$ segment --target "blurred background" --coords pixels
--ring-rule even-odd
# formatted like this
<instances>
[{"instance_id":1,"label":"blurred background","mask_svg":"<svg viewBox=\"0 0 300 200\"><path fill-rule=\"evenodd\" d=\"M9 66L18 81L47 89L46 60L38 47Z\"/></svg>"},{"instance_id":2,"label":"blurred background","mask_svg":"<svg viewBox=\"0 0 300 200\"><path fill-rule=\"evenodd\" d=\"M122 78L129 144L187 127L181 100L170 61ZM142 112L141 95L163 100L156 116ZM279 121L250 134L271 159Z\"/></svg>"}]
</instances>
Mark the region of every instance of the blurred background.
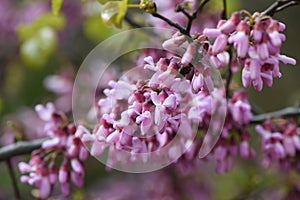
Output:
<instances>
[{"instance_id":1,"label":"blurred background","mask_svg":"<svg viewBox=\"0 0 300 200\"><path fill-rule=\"evenodd\" d=\"M36 104L54 101L58 107L66 112L70 112L72 84L76 71L90 51L103 40L113 34L132 27L126 22L121 30L105 26L100 18L100 6L96 1L64 0L61 10L61 14L54 16L51 11L51 0L0 0L0 131L0 145L2 146L12 143L18 138L31 139L42 137L38 130L39 123L33 110ZM294 184L299 176L294 174L289 176L272 176L277 173L271 170L265 172L260 166L259 161L238 161L231 173L220 175L215 174L213 163L206 163L191 174L174 171L168 168L160 171L146 174L126 174L114 171L108 173L104 165L90 157L86 165L87 169L84 190L75 189L70 199L160 199L161 195L169 199L271 199L272 195L276 196L285 194L290 184ZM264 111L270 111L298 104L300 97L300 64L294 66L281 66L282 78L274 80L273 88L264 88L262 92L255 92L253 88L249 89L249 100ZM294 58L300 63L300 7L295 6L287 9L275 15L276 19L285 23L287 28L284 32L287 38L282 49L282 53ZM229 12L241 9L245 9L252 12L265 10L274 1L270 0L228 0ZM0 199L11 199L13 194L10 177L7 172L5 163L0 163ZM18 182L22 195L26 199L30 199L31 188ZM148 18L148 16L138 12L133 12L131 17L140 22L141 16ZM211 0L210 6L217 7L221 0ZM27 160L26 156L12 160L16 163L21 160ZM58 193L51 199L64 199ZM61 86L70 85L69 89L61 90ZM23 131L28 134L22 135ZM19 174L15 168L18 178Z\"/></svg>"}]
</instances>

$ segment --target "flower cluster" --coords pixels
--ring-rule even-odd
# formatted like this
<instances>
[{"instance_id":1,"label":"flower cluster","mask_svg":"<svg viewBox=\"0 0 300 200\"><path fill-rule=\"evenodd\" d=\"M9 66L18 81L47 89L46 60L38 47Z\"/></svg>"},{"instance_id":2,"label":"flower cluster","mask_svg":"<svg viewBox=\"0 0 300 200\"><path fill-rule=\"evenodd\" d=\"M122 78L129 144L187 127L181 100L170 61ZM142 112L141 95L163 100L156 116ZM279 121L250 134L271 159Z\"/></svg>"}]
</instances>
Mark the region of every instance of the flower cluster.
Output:
<instances>
[{"instance_id":1,"label":"flower cluster","mask_svg":"<svg viewBox=\"0 0 300 200\"><path fill-rule=\"evenodd\" d=\"M192 89L191 81L181 76L177 77L180 73L181 63L177 58L162 58L155 64L152 57L148 57L144 60L148 63L144 66L152 75L150 79L146 80L133 80L129 78L125 78L116 82L112 80L109 84L110 88L104 90L105 98L99 100L99 105L102 116L99 123L93 131L93 135L85 134L79 134L85 142L93 142L91 149L91 153L94 157L100 155L106 147L110 146L110 161L108 161L111 165L116 161L117 157L118 151L124 150L131 153L131 160L136 161L136 154L152 152L156 152L163 148L176 137L180 137L180 143L174 148L170 148L166 153L170 159L177 159L179 155L193 139L193 123L203 123L207 117L211 112L211 98L208 92L204 89L195 93Z\"/></svg>"},{"instance_id":2,"label":"flower cluster","mask_svg":"<svg viewBox=\"0 0 300 200\"><path fill-rule=\"evenodd\" d=\"M254 150L251 148L249 143L250 139L250 133L244 130L244 129L250 122L252 118L251 107L248 101L246 93L244 91L240 91L234 93L230 99L228 99L227 106L228 108L224 126L222 130L222 133L214 149L213 154L217 162L217 167L216 169L218 173L224 173L229 171L232 167L232 159L236 156L239 150L241 158L248 159L253 158L255 154Z\"/></svg>"},{"instance_id":3,"label":"flower cluster","mask_svg":"<svg viewBox=\"0 0 300 200\"><path fill-rule=\"evenodd\" d=\"M221 136L216 145L212 153L214 158L217 162L217 172L222 173L229 171L232 166L232 158L236 156L239 148L241 157L249 159L254 157L255 154L253 149L249 146L250 134L243 129L249 124L252 118L251 106L249 104L246 92L241 90L242 91L235 91L232 96L227 98L227 103L222 93L219 102L224 102L220 104L222 108L227 107L227 113L224 125L222 129ZM198 43L187 43L187 38L178 32L173 35L173 37L163 43L164 48L183 54L181 62L184 66L188 66L192 63L196 63L195 58L197 59L197 55L204 54L206 52L211 53L213 46L208 47L207 44L203 38L198 38ZM201 68L198 67L193 70L191 81L191 85L193 92L203 91L204 88L213 88L214 83L210 80L210 68ZM191 154L196 155L200 148L203 141L194 141L195 143L191 151L187 151L186 154ZM211 103L211 99L208 101L200 96L194 99L194 102L202 107ZM229 61L229 54L223 49L215 58L227 58L222 61L226 66ZM200 128L206 131L209 125L209 121L211 117L211 110L208 115L204 115L209 118L205 118L206 122L201 124ZM199 119L199 113L204 114L194 106L191 110L190 114L196 113L194 119ZM187 46L184 53L180 52L182 46ZM211 55L209 60L212 60Z\"/></svg>"},{"instance_id":4,"label":"flower cluster","mask_svg":"<svg viewBox=\"0 0 300 200\"><path fill-rule=\"evenodd\" d=\"M283 169L288 170L292 168L299 170L300 166L299 158L297 158L300 151L300 130L297 126L296 120L292 119L286 120L282 119L282 120L273 121L269 120L265 121L262 125L257 125L256 130L262 137L262 148L264 155L263 166L269 167L272 163Z\"/></svg>"},{"instance_id":5,"label":"flower cluster","mask_svg":"<svg viewBox=\"0 0 300 200\"><path fill-rule=\"evenodd\" d=\"M41 148L32 152L29 163L19 162L19 169L21 173L28 173L28 175L21 176L21 182L26 182L37 187L39 191L37 195L38 198L46 198L51 193L52 187L58 180L60 184L62 192L67 196L69 193L71 180L76 187L83 187L84 169L84 162L89 154L82 144L79 138L75 136L76 128L74 124L68 122L67 118L64 113L57 111L52 103L48 103L45 107L41 105L37 105L35 109L39 117L45 122L44 127L44 132L50 138L43 142ZM59 169L57 169L57 158L60 154L63 159Z\"/></svg>"},{"instance_id":6,"label":"flower cluster","mask_svg":"<svg viewBox=\"0 0 300 200\"><path fill-rule=\"evenodd\" d=\"M285 36L282 32L285 28L284 24L269 17L261 17L257 12L252 16L248 16L242 19L242 12L233 12L229 20L223 20L219 21L217 28L213 29L208 28L203 31L204 34L210 38L216 38L213 44L209 49L212 63L218 67L221 67L229 64L229 55L226 49L229 43L236 51L236 55L232 59L239 63L243 67L242 74L242 80L244 87L248 88L252 84L257 91L261 91L264 84L269 87L271 87L273 83L273 77L282 77L279 68L279 60L285 64L290 64L295 65L296 61L292 58L280 54L280 47L285 40Z\"/></svg>"},{"instance_id":7,"label":"flower cluster","mask_svg":"<svg viewBox=\"0 0 300 200\"><path fill-rule=\"evenodd\" d=\"M110 153L108 159L109 166L113 166L115 162L136 161L139 153L159 152L173 140L179 135L181 142L174 148L168 149L165 156L174 161L179 158L180 152L187 150L184 154L183 159L192 161L196 158L206 136L210 126L217 127L221 123L218 117L211 122L212 115L216 113L220 116L228 110L220 139L212 153L218 162L217 171L221 173L231 170L231 158L237 154L239 144L240 153L243 158L252 158L255 154L249 144L250 134L243 129L252 119L251 107L244 91L236 91L226 103L225 92L215 87L211 77L211 70L209 66L200 64L196 67L190 65L201 49L194 43L189 43L182 57L161 58L156 64L151 57L145 57L145 72L152 72L151 78L144 80L135 80L130 77L126 77L116 82L110 80L108 89L103 90L106 98L100 99L98 103L101 118L91 134L83 127L79 127L77 136L87 143L91 142L91 154L96 157L102 154L105 149L109 147ZM187 41L185 36L177 32L172 38L163 44L167 49L179 47ZM130 152L130 157L126 160L118 154L123 151ZM195 138L198 128L204 130L204 135ZM229 134L230 131L238 131L237 135Z\"/></svg>"}]
</instances>

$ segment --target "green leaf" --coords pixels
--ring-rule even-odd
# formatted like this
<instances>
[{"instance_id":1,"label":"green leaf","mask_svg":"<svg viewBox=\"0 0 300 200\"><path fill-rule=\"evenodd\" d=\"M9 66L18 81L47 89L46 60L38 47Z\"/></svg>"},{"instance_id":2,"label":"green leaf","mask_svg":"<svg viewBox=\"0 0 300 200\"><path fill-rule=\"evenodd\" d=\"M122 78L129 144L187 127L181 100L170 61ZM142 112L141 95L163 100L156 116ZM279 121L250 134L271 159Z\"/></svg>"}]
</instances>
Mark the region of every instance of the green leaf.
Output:
<instances>
[{"instance_id":1,"label":"green leaf","mask_svg":"<svg viewBox=\"0 0 300 200\"><path fill-rule=\"evenodd\" d=\"M52 11L55 16L57 16L59 14L63 1L64 0L52 0Z\"/></svg>"},{"instance_id":2,"label":"green leaf","mask_svg":"<svg viewBox=\"0 0 300 200\"><path fill-rule=\"evenodd\" d=\"M52 28L48 27L43 27L45 28L42 28L34 35L29 39L22 43L20 47L20 54L23 61L28 67L35 68L40 68L45 65L45 64L48 60L49 56L55 51L57 44L57 37L55 32Z\"/></svg>"},{"instance_id":3,"label":"green leaf","mask_svg":"<svg viewBox=\"0 0 300 200\"><path fill-rule=\"evenodd\" d=\"M106 3L108 1L106 0L98 0L99 3L102 4Z\"/></svg>"},{"instance_id":4,"label":"green leaf","mask_svg":"<svg viewBox=\"0 0 300 200\"><path fill-rule=\"evenodd\" d=\"M123 0L121 1L112 1L108 2L103 5L101 13L101 17L104 23L105 24L109 26L114 25L118 28L122 28L122 22L124 18L127 11L127 4L128 0Z\"/></svg>"},{"instance_id":5,"label":"green leaf","mask_svg":"<svg viewBox=\"0 0 300 200\"><path fill-rule=\"evenodd\" d=\"M46 13L40 16L30 24L28 25L29 24L23 25L25 24L20 24L17 28L17 32L18 36L21 41L21 42L25 41L29 39L38 32L41 28L46 27L44 26L50 27L56 30L58 30L62 29L65 25L65 20L63 16L54 16L54 15L50 13Z\"/></svg>"},{"instance_id":6,"label":"green leaf","mask_svg":"<svg viewBox=\"0 0 300 200\"><path fill-rule=\"evenodd\" d=\"M93 16L91 17L87 17L85 21L83 26L84 28L84 33L88 38L97 43L103 40L111 35L113 31L114 30L104 25L99 18L99 16Z\"/></svg>"}]
</instances>

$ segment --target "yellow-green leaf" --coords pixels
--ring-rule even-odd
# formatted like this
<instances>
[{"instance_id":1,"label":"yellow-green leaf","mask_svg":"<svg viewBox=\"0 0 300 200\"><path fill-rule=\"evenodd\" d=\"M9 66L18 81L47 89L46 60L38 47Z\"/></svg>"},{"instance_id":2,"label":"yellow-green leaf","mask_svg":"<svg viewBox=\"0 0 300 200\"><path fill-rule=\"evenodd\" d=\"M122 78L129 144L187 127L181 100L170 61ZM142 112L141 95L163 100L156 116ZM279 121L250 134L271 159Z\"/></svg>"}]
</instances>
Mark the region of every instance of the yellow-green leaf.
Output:
<instances>
[{"instance_id":1,"label":"yellow-green leaf","mask_svg":"<svg viewBox=\"0 0 300 200\"><path fill-rule=\"evenodd\" d=\"M99 3L102 4L106 3L108 0L98 0Z\"/></svg>"},{"instance_id":2,"label":"yellow-green leaf","mask_svg":"<svg viewBox=\"0 0 300 200\"><path fill-rule=\"evenodd\" d=\"M63 1L64 0L52 0L52 11L55 16L57 16L59 14Z\"/></svg>"},{"instance_id":3,"label":"yellow-green leaf","mask_svg":"<svg viewBox=\"0 0 300 200\"><path fill-rule=\"evenodd\" d=\"M101 17L103 21L106 25L114 25L118 28L121 28L122 26L122 22L124 18L127 11L127 4L128 0L124 0L122 1L112 1L108 2L103 5L101 13Z\"/></svg>"},{"instance_id":4,"label":"yellow-green leaf","mask_svg":"<svg viewBox=\"0 0 300 200\"><path fill-rule=\"evenodd\" d=\"M22 42L31 38L35 34L42 28L46 26L49 27L53 28L54 30L58 30L62 29L65 25L65 20L63 16L62 15L56 16L50 13L46 13L40 16L30 24L20 24L17 28L17 33L19 38Z\"/></svg>"},{"instance_id":5,"label":"yellow-green leaf","mask_svg":"<svg viewBox=\"0 0 300 200\"><path fill-rule=\"evenodd\" d=\"M83 29L86 36L93 41L98 43L99 42L108 37L112 34L113 29L110 28L104 25L101 21L98 16L92 17L87 17L83 25L84 29Z\"/></svg>"},{"instance_id":6,"label":"yellow-green leaf","mask_svg":"<svg viewBox=\"0 0 300 200\"><path fill-rule=\"evenodd\" d=\"M49 56L55 51L57 44L57 37L55 32L52 28L48 27L43 27L29 39L22 43L20 47L20 54L23 61L28 67L35 68L39 68L43 67L48 60Z\"/></svg>"}]
</instances>

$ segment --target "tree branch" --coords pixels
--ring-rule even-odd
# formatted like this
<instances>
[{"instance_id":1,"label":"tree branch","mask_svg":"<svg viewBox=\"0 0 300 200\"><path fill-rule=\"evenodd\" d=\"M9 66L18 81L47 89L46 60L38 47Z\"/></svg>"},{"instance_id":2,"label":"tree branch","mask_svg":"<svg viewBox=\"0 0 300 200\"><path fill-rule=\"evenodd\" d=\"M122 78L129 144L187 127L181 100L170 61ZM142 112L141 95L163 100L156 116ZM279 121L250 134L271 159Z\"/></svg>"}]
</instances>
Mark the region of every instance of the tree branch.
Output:
<instances>
[{"instance_id":1,"label":"tree branch","mask_svg":"<svg viewBox=\"0 0 300 200\"><path fill-rule=\"evenodd\" d=\"M223 9L221 14L221 18L223 19L227 19L227 4L226 0L223 0Z\"/></svg>"},{"instance_id":2,"label":"tree branch","mask_svg":"<svg viewBox=\"0 0 300 200\"><path fill-rule=\"evenodd\" d=\"M267 15L272 16L276 13L283 10L284 9L291 6L298 5L300 2L300 0L278 0L271 5L264 11L261 13L259 17L262 17Z\"/></svg>"},{"instance_id":3,"label":"tree branch","mask_svg":"<svg viewBox=\"0 0 300 200\"><path fill-rule=\"evenodd\" d=\"M179 25L173 22L167 18L163 16L156 12L151 14L153 15L152 16L159 18L166 22L171 26L177 29L183 34L189 36L190 36L190 32L194 19L196 19L199 12L201 12L204 7L210 0L206 0L202 1L196 10L191 14L190 14L184 10L185 9L179 6L176 7L176 12L182 12L188 19L187 25L185 29Z\"/></svg>"},{"instance_id":4,"label":"tree branch","mask_svg":"<svg viewBox=\"0 0 300 200\"><path fill-rule=\"evenodd\" d=\"M228 71L226 77L226 84L225 86L226 98L229 98L230 92L230 86L233 74L231 69L232 61L232 48L231 46L228 52L230 56L228 67Z\"/></svg>"},{"instance_id":5,"label":"tree branch","mask_svg":"<svg viewBox=\"0 0 300 200\"><path fill-rule=\"evenodd\" d=\"M0 162L3 161L7 160L12 157L26 154L30 153L34 150L40 148L42 144L46 139L44 137L43 139L39 139L30 141L22 141L0 148Z\"/></svg>"},{"instance_id":6,"label":"tree branch","mask_svg":"<svg viewBox=\"0 0 300 200\"><path fill-rule=\"evenodd\" d=\"M186 31L189 35L192 25L192 24L195 18L196 20L198 13L200 13L204 7L210 0L205 0L203 1L202 1L198 8L193 12L188 21L187 28L186 26Z\"/></svg>"},{"instance_id":7,"label":"tree branch","mask_svg":"<svg viewBox=\"0 0 300 200\"><path fill-rule=\"evenodd\" d=\"M178 24L173 22L167 18L156 12L151 14L153 15L152 16L160 19L166 22L171 26L177 29L183 34L189 36L189 33L182 27Z\"/></svg>"},{"instance_id":8,"label":"tree branch","mask_svg":"<svg viewBox=\"0 0 300 200\"><path fill-rule=\"evenodd\" d=\"M267 113L263 113L263 114L256 115L252 118L251 123L260 123L268 119L272 118L281 117L285 117L299 115L300 113L300 108L296 107L289 107L279 110Z\"/></svg>"},{"instance_id":9,"label":"tree branch","mask_svg":"<svg viewBox=\"0 0 300 200\"><path fill-rule=\"evenodd\" d=\"M44 139L38 139L30 141L22 141L0 148L0 162L5 161L15 156L17 156L31 153L32 151L40 148L42 144L47 138L42 138ZM260 114L256 115L254 115L251 121L251 123L260 123L270 118L282 117L286 117L300 115L300 108L298 107L288 107L283 109L267 113Z\"/></svg>"},{"instance_id":10,"label":"tree branch","mask_svg":"<svg viewBox=\"0 0 300 200\"><path fill-rule=\"evenodd\" d=\"M15 173L10 159L6 160L7 167L11 178L14 191L15 197L18 200L22 199L21 198L17 182Z\"/></svg>"}]
</instances>

